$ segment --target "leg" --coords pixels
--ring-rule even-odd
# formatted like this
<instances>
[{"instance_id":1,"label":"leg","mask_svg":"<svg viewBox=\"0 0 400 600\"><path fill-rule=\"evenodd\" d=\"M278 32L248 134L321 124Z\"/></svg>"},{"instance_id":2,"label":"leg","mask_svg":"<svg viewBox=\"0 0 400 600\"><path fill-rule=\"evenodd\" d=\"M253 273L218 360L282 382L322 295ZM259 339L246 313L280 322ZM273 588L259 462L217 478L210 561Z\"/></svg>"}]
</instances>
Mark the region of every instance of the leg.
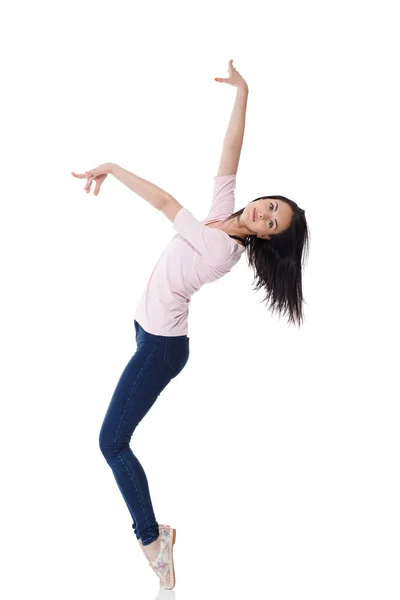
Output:
<instances>
[{"instance_id":1,"label":"leg","mask_svg":"<svg viewBox=\"0 0 400 600\"><path fill-rule=\"evenodd\" d=\"M159 531L151 500L147 478L141 464L130 448L129 444L135 428L152 406L162 391L175 375L165 358L165 350L166 338L149 334L141 329L138 348L123 371L113 395L101 428L99 440L101 450L112 471L117 484L130 512L136 537L145 547L158 539Z\"/></svg>"}]
</instances>

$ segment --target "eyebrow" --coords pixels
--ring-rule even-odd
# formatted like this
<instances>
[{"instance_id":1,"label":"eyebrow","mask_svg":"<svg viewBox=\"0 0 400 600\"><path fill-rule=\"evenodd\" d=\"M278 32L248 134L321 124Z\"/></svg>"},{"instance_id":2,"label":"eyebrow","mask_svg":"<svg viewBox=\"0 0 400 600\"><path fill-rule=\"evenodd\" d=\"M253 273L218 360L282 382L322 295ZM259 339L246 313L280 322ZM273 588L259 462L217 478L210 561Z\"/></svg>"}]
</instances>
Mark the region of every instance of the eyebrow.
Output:
<instances>
[{"instance_id":1,"label":"eyebrow","mask_svg":"<svg viewBox=\"0 0 400 600\"><path fill-rule=\"evenodd\" d=\"M275 217L275 222L276 224L275 231L278 227L278 225ZM275 213L278 207L278 202L276 204L275 211Z\"/></svg>"}]
</instances>

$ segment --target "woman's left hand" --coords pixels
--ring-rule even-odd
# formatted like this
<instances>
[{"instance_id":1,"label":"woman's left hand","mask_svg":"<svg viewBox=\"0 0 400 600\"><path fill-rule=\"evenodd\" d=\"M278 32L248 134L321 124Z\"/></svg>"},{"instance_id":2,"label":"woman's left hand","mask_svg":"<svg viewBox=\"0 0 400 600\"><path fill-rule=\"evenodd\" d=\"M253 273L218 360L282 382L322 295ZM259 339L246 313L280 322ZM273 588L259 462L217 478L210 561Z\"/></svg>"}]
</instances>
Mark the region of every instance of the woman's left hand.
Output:
<instances>
[{"instance_id":1,"label":"woman's left hand","mask_svg":"<svg viewBox=\"0 0 400 600\"><path fill-rule=\"evenodd\" d=\"M101 185L108 175L112 173L112 169L115 163L104 163L98 167L86 172L83 174L78 174L71 172L72 175L77 178L86 178L87 180L84 190L88 193L90 193L92 182L94 181L96 182L96 186L94 191L94 195L97 196L100 190Z\"/></svg>"},{"instance_id":2,"label":"woman's left hand","mask_svg":"<svg viewBox=\"0 0 400 600\"><path fill-rule=\"evenodd\" d=\"M248 90L248 86L245 80L236 69L233 65L233 60L230 60L228 64L229 78L214 78L218 82L226 83L238 88L242 88Z\"/></svg>"}]
</instances>

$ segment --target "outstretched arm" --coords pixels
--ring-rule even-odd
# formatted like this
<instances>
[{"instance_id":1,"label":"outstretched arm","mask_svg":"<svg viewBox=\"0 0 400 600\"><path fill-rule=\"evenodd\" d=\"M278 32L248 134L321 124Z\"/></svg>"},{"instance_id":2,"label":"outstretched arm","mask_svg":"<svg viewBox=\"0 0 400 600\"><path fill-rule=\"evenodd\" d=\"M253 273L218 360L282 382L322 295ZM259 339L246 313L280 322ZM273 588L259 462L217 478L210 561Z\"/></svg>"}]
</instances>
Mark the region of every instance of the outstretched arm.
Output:
<instances>
[{"instance_id":1,"label":"outstretched arm","mask_svg":"<svg viewBox=\"0 0 400 600\"><path fill-rule=\"evenodd\" d=\"M71 173L75 178L86 178L87 182L83 190L90 194L92 182L95 182L94 196L98 195L102 184L108 175L113 175L131 190L151 204L155 208L161 211L166 203L172 196L164 190L156 185L140 177L121 167L115 163L107 162L89 171L85 171L83 174Z\"/></svg>"},{"instance_id":2,"label":"outstretched arm","mask_svg":"<svg viewBox=\"0 0 400 600\"><path fill-rule=\"evenodd\" d=\"M233 175L237 173L243 141L245 125L245 119L248 95L248 89L244 88L238 88L235 103L224 141L220 163L217 175Z\"/></svg>"},{"instance_id":3,"label":"outstretched arm","mask_svg":"<svg viewBox=\"0 0 400 600\"><path fill-rule=\"evenodd\" d=\"M127 186L131 190L151 204L155 209L162 210L169 198L173 198L166 191L152 183L136 175L114 163L112 163L111 173L116 178Z\"/></svg>"},{"instance_id":4,"label":"outstretched arm","mask_svg":"<svg viewBox=\"0 0 400 600\"><path fill-rule=\"evenodd\" d=\"M238 166L243 142L248 95L248 86L246 82L243 78L233 66L232 61L230 61L229 71L230 75L229 78L216 78L217 81L232 85L237 88L237 92L235 102L223 145L219 168L217 175L233 175L237 173Z\"/></svg>"}]
</instances>

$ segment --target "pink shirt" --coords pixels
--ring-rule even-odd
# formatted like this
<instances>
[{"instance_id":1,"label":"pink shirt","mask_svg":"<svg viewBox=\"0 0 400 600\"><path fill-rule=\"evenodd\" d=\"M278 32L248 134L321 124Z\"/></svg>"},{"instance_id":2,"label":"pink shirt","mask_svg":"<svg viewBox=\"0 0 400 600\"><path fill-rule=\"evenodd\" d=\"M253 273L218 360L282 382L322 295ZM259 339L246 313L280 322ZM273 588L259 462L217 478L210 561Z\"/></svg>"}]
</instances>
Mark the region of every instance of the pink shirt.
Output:
<instances>
[{"instance_id":1,"label":"pink shirt","mask_svg":"<svg viewBox=\"0 0 400 600\"><path fill-rule=\"evenodd\" d=\"M184 206L178 212L171 226L178 232L172 239L161 255L150 277L137 306L134 318L146 331L155 335L170 336L188 335L188 315L191 296L205 284L219 279L228 273L239 260L245 249L238 241L219 229L207 227L206 223L222 220L234 213L236 179L236 175L214 176L214 188L212 204L206 219L199 221Z\"/></svg>"}]
</instances>

